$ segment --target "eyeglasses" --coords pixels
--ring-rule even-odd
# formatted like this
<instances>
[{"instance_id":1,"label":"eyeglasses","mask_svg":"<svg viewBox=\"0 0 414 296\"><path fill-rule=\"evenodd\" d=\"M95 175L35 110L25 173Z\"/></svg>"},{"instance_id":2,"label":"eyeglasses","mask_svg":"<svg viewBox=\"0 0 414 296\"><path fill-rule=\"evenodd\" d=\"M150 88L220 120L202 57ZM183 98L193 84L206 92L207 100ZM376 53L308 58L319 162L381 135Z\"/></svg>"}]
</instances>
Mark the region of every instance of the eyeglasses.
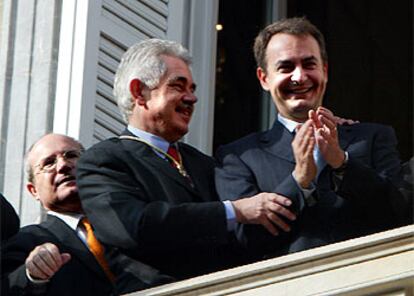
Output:
<instances>
[{"instance_id":1,"label":"eyeglasses","mask_svg":"<svg viewBox=\"0 0 414 296\"><path fill-rule=\"evenodd\" d=\"M76 150L69 150L56 155L53 155L44 159L38 164L34 166L34 168L38 167L39 169L37 173L36 174L53 172L56 168L58 160L59 156L60 157L67 162L73 164L80 158L82 151Z\"/></svg>"}]
</instances>

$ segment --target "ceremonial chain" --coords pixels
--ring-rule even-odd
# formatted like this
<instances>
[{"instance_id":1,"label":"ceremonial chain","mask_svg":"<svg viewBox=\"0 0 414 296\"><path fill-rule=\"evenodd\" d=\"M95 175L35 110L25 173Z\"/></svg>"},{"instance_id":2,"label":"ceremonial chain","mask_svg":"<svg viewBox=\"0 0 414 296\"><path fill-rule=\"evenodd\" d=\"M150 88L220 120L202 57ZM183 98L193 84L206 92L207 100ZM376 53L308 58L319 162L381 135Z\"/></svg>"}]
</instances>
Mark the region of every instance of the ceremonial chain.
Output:
<instances>
[{"instance_id":1,"label":"ceremonial chain","mask_svg":"<svg viewBox=\"0 0 414 296\"><path fill-rule=\"evenodd\" d=\"M140 142L145 144L163 155L173 162L175 166L178 170L181 175L187 178L189 178L189 176L183 166L182 161L181 155L180 153L178 154L179 158L179 161L175 160L172 156L165 152L161 149L150 143L138 137L123 135L118 137L121 139L130 140L131 140Z\"/></svg>"}]
</instances>

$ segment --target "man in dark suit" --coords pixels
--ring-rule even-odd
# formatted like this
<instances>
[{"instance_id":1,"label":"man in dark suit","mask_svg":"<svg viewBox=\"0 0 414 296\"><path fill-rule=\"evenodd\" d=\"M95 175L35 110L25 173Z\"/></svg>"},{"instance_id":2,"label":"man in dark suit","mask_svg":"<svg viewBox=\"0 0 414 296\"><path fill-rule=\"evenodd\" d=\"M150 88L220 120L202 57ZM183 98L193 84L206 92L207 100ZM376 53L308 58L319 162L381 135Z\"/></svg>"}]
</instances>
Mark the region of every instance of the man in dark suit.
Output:
<instances>
[{"instance_id":1,"label":"man in dark suit","mask_svg":"<svg viewBox=\"0 0 414 296\"><path fill-rule=\"evenodd\" d=\"M46 134L30 148L26 158L26 164L28 179L27 188L33 197L40 202L47 211L47 220L37 225L32 225L24 227L4 244L1 251L2 275L2 295L110 295L114 293L113 284L88 247L87 241L89 237L81 222L84 216L78 194L75 178L75 166L83 148L81 144L72 138L63 135L53 134Z\"/></svg>"},{"instance_id":2,"label":"man in dark suit","mask_svg":"<svg viewBox=\"0 0 414 296\"><path fill-rule=\"evenodd\" d=\"M273 236L266 232L258 226L242 225L238 227L239 239L243 240L251 252L259 258L280 255L364 235L398 226L408 217L406 202L397 187L400 182L400 162L396 148L397 142L393 129L382 125L365 123L337 125L337 118L327 109L321 106L327 82L327 56L323 37L317 28L304 18L293 18L280 21L270 25L260 32L255 41L254 52L258 66L257 75L263 89L270 92L278 111L278 117L272 128L266 131L249 135L219 149L217 154L220 164L216 176L217 191L223 200L232 199L239 196L250 196L263 192L271 192L289 198L292 206L279 205L280 210L288 209L296 213L297 219L293 222L280 217L286 224L284 228L279 227Z\"/></svg>"},{"instance_id":3,"label":"man in dark suit","mask_svg":"<svg viewBox=\"0 0 414 296\"><path fill-rule=\"evenodd\" d=\"M189 68L190 58L188 51L179 44L170 41L151 39L133 45L124 55L115 77L114 94L128 127L121 136L100 142L85 152L78 163L77 175L82 206L95 228L97 237L103 244L119 251L125 256L123 263L129 266L123 270L132 270L145 285L138 285L131 280L129 287L131 291L190 277L244 263L246 257L240 255L233 241L232 230L236 221L247 223L270 224L266 215L278 203L290 203L288 199L271 194L261 194L235 203L219 201L214 184L214 160L187 144L177 142L186 134L197 99L194 94L196 86ZM285 210L286 219L293 219L295 215Z\"/></svg>"},{"instance_id":4,"label":"man in dark suit","mask_svg":"<svg viewBox=\"0 0 414 296\"><path fill-rule=\"evenodd\" d=\"M20 225L20 220L13 207L1 193L0 194L0 199L1 221L1 243L2 243L9 238L18 232Z\"/></svg>"}]
</instances>

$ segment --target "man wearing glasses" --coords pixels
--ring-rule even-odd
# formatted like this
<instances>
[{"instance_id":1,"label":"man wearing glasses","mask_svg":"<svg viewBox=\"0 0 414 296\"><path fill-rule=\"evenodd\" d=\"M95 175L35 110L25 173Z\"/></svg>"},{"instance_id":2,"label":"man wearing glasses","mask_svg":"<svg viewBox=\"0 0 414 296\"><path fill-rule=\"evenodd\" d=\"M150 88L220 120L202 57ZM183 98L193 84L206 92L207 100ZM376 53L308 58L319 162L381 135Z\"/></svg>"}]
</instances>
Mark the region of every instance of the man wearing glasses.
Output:
<instances>
[{"instance_id":1,"label":"man wearing glasses","mask_svg":"<svg viewBox=\"0 0 414 296\"><path fill-rule=\"evenodd\" d=\"M110 272L105 267L91 248L89 244L90 237L85 225L85 219L79 198L75 175L76 165L81 153L84 149L80 143L74 139L63 135L53 134L47 134L32 145L26 155L26 168L28 180L26 187L32 196L39 201L47 212L47 219L39 225L31 225L23 228L2 247L2 295L40 294L55 295L109 295L113 293L113 286Z\"/></svg>"}]
</instances>

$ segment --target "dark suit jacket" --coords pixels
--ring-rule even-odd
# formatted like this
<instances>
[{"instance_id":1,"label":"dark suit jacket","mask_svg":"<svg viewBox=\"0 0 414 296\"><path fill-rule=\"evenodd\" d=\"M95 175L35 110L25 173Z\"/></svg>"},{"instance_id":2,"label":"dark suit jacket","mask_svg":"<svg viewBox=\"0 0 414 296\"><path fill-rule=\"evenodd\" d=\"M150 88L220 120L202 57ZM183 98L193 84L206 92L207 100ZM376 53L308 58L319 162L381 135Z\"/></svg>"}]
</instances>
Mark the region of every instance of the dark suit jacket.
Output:
<instances>
[{"instance_id":1,"label":"dark suit jacket","mask_svg":"<svg viewBox=\"0 0 414 296\"><path fill-rule=\"evenodd\" d=\"M22 228L19 233L6 242L2 247L1 253L2 273L2 295L69 295L109 295L113 294L113 287L93 255L79 238L76 233L60 219L54 216L48 215L46 221L38 225L31 225ZM31 251L37 246L47 242L53 243L58 247L61 252L67 252L71 254L71 258L50 280L48 284L33 285L26 276L25 269L25 261Z\"/></svg>"},{"instance_id":2,"label":"dark suit jacket","mask_svg":"<svg viewBox=\"0 0 414 296\"><path fill-rule=\"evenodd\" d=\"M14 209L12 205L8 202L4 196L0 193L0 198L1 220L1 240L2 242L7 239L9 238L18 232L20 226L20 222L19 218Z\"/></svg>"},{"instance_id":3,"label":"dark suit jacket","mask_svg":"<svg viewBox=\"0 0 414 296\"><path fill-rule=\"evenodd\" d=\"M229 237L224 206L218 199L214 184L214 162L212 158L205 155L187 144L179 143L179 149L183 159L184 166L194 183L194 187L165 160L156 155L152 148L141 142L116 138L112 138L96 144L84 153L78 163L77 168L78 185L83 208L94 226L97 237L106 245L120 252L124 257L123 263L128 265L124 270L144 282L144 286L135 286L132 279L126 291L136 290L233 266L233 259L238 259L234 250L229 251ZM131 135L127 130L124 134Z\"/></svg>"},{"instance_id":4,"label":"dark suit jacket","mask_svg":"<svg viewBox=\"0 0 414 296\"><path fill-rule=\"evenodd\" d=\"M271 130L250 135L226 146L220 148L217 153L220 164L216 176L217 191L223 200L236 198L240 196L251 196L261 192L274 192L290 198L293 202L291 209L299 215L295 222L289 222L293 231L273 237L265 231L263 227L254 225L240 226L238 230L238 236L247 246L253 255L259 258L280 255L330 243L387 229L401 224L407 216L405 200L397 189L400 179L400 163L396 147L397 142L393 130L389 127L376 124L358 124L338 127L340 144L343 149L349 152L349 162L342 180L336 178L329 166L325 167L319 176L313 196L318 200L314 206L310 206L304 201L303 194L292 176L295 162L291 145L294 136L277 120Z\"/></svg>"}]
</instances>

